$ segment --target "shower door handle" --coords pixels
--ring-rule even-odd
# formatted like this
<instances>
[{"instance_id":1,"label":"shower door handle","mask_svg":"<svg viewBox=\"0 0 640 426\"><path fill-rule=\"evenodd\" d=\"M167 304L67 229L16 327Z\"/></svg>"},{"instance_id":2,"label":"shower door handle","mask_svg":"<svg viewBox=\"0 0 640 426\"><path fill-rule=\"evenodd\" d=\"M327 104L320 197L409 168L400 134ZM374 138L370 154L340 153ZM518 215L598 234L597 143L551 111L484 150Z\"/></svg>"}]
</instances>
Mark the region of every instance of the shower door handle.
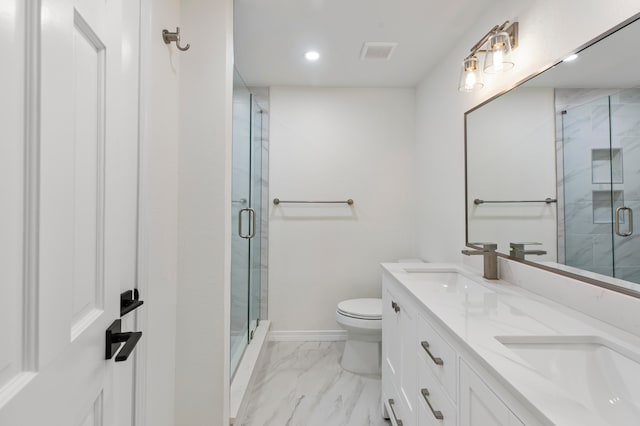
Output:
<instances>
[{"instance_id":1,"label":"shower door handle","mask_svg":"<svg viewBox=\"0 0 640 426\"><path fill-rule=\"evenodd\" d=\"M614 223L615 232L618 236L627 237L633 235L633 213L631 208L627 207L619 207L615 210L615 214ZM628 232L620 232L620 213L624 214L626 210L628 213Z\"/></svg>"},{"instance_id":2,"label":"shower door handle","mask_svg":"<svg viewBox=\"0 0 640 426\"><path fill-rule=\"evenodd\" d=\"M254 238L256 234L256 213L254 209L252 208L248 208L249 212L251 216L251 232L248 237L250 239Z\"/></svg>"},{"instance_id":3,"label":"shower door handle","mask_svg":"<svg viewBox=\"0 0 640 426\"><path fill-rule=\"evenodd\" d=\"M244 208L239 210L238 217L238 235L242 238L246 239L250 239L254 237L256 233L256 216L254 208ZM242 218L244 212L249 212L251 219L251 229L249 234L242 234Z\"/></svg>"}]
</instances>

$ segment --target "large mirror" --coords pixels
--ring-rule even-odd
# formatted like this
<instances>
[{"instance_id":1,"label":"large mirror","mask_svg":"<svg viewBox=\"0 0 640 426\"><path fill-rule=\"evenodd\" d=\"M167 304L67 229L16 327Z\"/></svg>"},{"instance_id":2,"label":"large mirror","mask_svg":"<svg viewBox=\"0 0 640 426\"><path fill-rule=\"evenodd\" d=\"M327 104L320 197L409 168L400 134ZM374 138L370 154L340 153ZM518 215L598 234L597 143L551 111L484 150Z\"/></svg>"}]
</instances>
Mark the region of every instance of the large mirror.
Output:
<instances>
[{"instance_id":1,"label":"large mirror","mask_svg":"<svg viewBox=\"0 0 640 426\"><path fill-rule=\"evenodd\" d=\"M640 17L636 16L579 50L577 58L559 63L507 92L465 113L466 139L466 178L467 246L475 247L477 241L498 243L498 252L506 256L640 298L640 52L636 46L640 37Z\"/></svg>"}]
</instances>

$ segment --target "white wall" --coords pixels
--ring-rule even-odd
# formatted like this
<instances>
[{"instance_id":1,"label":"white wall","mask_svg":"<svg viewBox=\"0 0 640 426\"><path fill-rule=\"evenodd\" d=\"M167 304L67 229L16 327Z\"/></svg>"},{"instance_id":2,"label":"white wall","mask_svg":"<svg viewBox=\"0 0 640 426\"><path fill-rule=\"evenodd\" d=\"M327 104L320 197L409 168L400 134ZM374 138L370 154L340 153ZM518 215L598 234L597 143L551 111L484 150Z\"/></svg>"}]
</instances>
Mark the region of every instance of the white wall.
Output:
<instances>
[{"instance_id":1,"label":"white wall","mask_svg":"<svg viewBox=\"0 0 640 426\"><path fill-rule=\"evenodd\" d=\"M147 368L140 368L138 372L146 383L146 388L139 389L142 406L138 406L139 424L158 426L174 426L175 344L176 314L177 252L178 182L178 75L180 55L165 46L159 35L163 28L173 28L180 23L179 0L143 0L141 15L141 126L141 167L140 171L141 187L140 214L140 263L141 267L139 284L142 298L145 302L139 313L141 320L139 327L144 333L138 347L136 356L145 360Z\"/></svg>"},{"instance_id":2,"label":"white wall","mask_svg":"<svg viewBox=\"0 0 640 426\"><path fill-rule=\"evenodd\" d=\"M526 1L522 0L499 1L484 16L477 18L476 23L457 44L451 48L451 53L427 74L417 90L417 154L415 160L418 165L419 205L419 249L422 257L431 261L460 261L460 251L465 244L464 191L464 117L465 111L562 58L574 49L640 11L638 0L618 0L613 8L611 2L600 0L568 0L560 2L551 0ZM493 25L514 18L520 21L520 46L515 52L516 66L510 74L500 76L500 81L494 77L486 80L484 89L476 94L458 93L457 86L460 63L468 53L468 49ZM443 208L433 208L436 201Z\"/></svg>"},{"instance_id":3,"label":"white wall","mask_svg":"<svg viewBox=\"0 0 640 426\"><path fill-rule=\"evenodd\" d=\"M231 174L231 149L233 46L232 0L211 1L203 0L182 0L180 12L183 43L191 43L191 49L180 53L179 150L178 251L178 268L176 352L175 424L181 426L221 425L229 422L229 322Z\"/></svg>"},{"instance_id":4,"label":"white wall","mask_svg":"<svg viewBox=\"0 0 640 426\"><path fill-rule=\"evenodd\" d=\"M531 246L526 248L545 250L547 255L530 257L536 261L547 260L556 261L557 204L536 203L474 204L473 199L492 200L543 200L548 197L554 198L556 193L555 109L553 88L530 88L520 87L467 115L467 173L470 178L467 183L467 207L469 227L468 237L471 242L494 242L498 244L498 251L508 254L511 242L539 242L541 246Z\"/></svg>"},{"instance_id":5,"label":"white wall","mask_svg":"<svg viewBox=\"0 0 640 426\"><path fill-rule=\"evenodd\" d=\"M276 197L285 200L354 200L354 205L270 205L269 252L269 312L273 330L339 330L334 318L336 303L347 298L380 297L380 272L379 263L416 255L416 228L414 154L414 89L325 89L273 87L270 91L270 200Z\"/></svg>"}]
</instances>

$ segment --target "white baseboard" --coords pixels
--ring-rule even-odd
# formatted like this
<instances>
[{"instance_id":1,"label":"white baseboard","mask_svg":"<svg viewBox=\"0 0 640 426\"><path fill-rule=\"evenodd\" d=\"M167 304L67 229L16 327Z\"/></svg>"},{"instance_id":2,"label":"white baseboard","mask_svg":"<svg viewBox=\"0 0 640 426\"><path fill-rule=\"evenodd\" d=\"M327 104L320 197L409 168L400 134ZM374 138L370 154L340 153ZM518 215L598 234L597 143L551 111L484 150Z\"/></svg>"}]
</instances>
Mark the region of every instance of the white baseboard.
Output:
<instances>
[{"instance_id":1,"label":"white baseboard","mask_svg":"<svg viewBox=\"0 0 640 426\"><path fill-rule=\"evenodd\" d=\"M347 332L344 330L287 330L283 331L270 331L268 337L270 341L343 341L347 339Z\"/></svg>"}]
</instances>

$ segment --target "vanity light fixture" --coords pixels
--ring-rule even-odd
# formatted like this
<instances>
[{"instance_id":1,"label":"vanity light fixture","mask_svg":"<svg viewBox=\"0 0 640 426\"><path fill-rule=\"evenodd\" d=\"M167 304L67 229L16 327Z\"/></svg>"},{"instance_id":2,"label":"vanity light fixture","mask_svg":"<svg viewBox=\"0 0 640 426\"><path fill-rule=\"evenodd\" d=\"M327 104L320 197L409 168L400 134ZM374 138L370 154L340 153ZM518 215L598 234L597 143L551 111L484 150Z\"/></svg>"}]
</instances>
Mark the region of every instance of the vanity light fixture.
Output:
<instances>
[{"instance_id":1,"label":"vanity light fixture","mask_svg":"<svg viewBox=\"0 0 640 426\"><path fill-rule=\"evenodd\" d=\"M501 25L496 25L475 44L470 50L471 53L463 61L458 87L459 91L470 92L484 87L482 80L477 53L485 53L483 69L485 73L497 73L509 71L515 65L511 57L512 52L518 45L518 33L519 23L506 21Z\"/></svg>"},{"instance_id":2,"label":"vanity light fixture","mask_svg":"<svg viewBox=\"0 0 640 426\"><path fill-rule=\"evenodd\" d=\"M572 54L564 59L563 62L569 62L573 61L578 58L578 54Z\"/></svg>"}]
</instances>

